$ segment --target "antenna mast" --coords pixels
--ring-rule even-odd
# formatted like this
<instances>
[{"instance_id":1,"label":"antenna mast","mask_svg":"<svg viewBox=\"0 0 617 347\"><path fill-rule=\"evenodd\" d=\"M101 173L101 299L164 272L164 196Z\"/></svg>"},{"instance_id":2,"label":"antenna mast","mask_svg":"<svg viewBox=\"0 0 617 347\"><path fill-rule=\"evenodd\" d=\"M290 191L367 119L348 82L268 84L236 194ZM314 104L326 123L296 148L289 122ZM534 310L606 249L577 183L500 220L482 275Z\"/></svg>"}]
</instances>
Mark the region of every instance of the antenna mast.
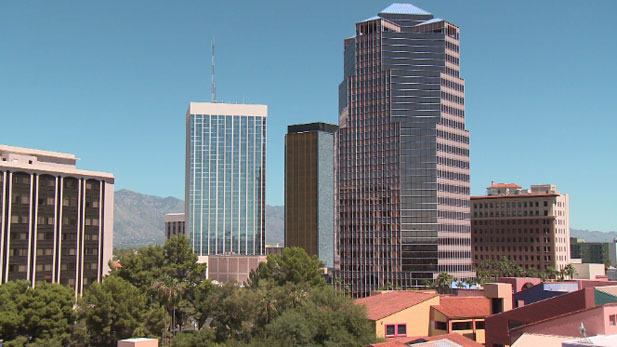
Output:
<instances>
[{"instance_id":1,"label":"antenna mast","mask_svg":"<svg viewBox=\"0 0 617 347\"><path fill-rule=\"evenodd\" d=\"M215 42L213 37L211 48L212 54L212 72L211 70L212 80L211 90L212 96L212 103L216 103L216 97L215 78Z\"/></svg>"}]
</instances>

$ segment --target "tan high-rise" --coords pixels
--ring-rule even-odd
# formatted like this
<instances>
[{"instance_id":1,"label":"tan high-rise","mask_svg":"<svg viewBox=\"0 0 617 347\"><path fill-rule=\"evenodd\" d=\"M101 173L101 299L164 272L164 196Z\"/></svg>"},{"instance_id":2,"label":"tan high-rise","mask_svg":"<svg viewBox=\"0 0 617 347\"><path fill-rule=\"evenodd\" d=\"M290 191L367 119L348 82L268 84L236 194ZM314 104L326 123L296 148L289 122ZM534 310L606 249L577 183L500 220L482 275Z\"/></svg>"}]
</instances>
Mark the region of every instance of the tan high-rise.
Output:
<instances>
[{"instance_id":1,"label":"tan high-rise","mask_svg":"<svg viewBox=\"0 0 617 347\"><path fill-rule=\"evenodd\" d=\"M113 248L113 223L114 177L109 173L81 170L76 168L77 159L75 155L0 145L0 204L2 211L0 222L0 283L15 280L29 280L33 285L44 281L72 286L79 295L87 285L101 280L109 271L108 263L111 259Z\"/></svg>"},{"instance_id":2,"label":"tan high-rise","mask_svg":"<svg viewBox=\"0 0 617 347\"><path fill-rule=\"evenodd\" d=\"M532 185L530 189L523 189L517 184L494 183L487 187L487 196L472 196L472 249L473 261L476 266L486 260L499 260L503 257L514 261L525 269L534 268L543 272L550 265L558 271L570 263L569 199L567 194L560 194L554 185Z\"/></svg>"}]
</instances>

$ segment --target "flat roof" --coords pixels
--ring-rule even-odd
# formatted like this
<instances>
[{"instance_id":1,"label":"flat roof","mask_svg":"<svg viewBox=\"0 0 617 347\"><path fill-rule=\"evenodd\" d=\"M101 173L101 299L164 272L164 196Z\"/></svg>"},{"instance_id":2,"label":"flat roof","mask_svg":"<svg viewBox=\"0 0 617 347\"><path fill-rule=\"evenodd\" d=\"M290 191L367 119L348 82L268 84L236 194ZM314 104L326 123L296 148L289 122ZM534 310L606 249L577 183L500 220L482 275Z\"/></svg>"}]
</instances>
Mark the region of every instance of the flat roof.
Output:
<instances>
[{"instance_id":1,"label":"flat roof","mask_svg":"<svg viewBox=\"0 0 617 347\"><path fill-rule=\"evenodd\" d=\"M49 151L20 147L5 145L0 145L0 151L21 154L37 156L43 156L60 158L65 159L77 160L74 154L65 153Z\"/></svg>"},{"instance_id":2,"label":"flat roof","mask_svg":"<svg viewBox=\"0 0 617 347\"><path fill-rule=\"evenodd\" d=\"M472 196L471 195L470 200L485 199L507 198L519 198L538 197L559 196L562 194L550 193L540 193L530 194L524 193L526 194L512 194L502 195L480 196Z\"/></svg>"},{"instance_id":3,"label":"flat roof","mask_svg":"<svg viewBox=\"0 0 617 347\"><path fill-rule=\"evenodd\" d=\"M7 168L21 170L28 172L41 172L53 174L55 173L62 174L97 178L114 179L114 175L111 173L78 169L71 165L32 165L16 162L8 162L0 161L0 168Z\"/></svg>"},{"instance_id":4,"label":"flat roof","mask_svg":"<svg viewBox=\"0 0 617 347\"><path fill-rule=\"evenodd\" d=\"M251 104L238 104L222 103L200 102L190 102L187 114L221 115L224 116L256 116L267 117L268 107L267 105Z\"/></svg>"},{"instance_id":5,"label":"flat roof","mask_svg":"<svg viewBox=\"0 0 617 347\"><path fill-rule=\"evenodd\" d=\"M339 127L333 124L321 122L315 122L313 123L291 125L288 126L288 134L305 132L312 131L319 131L331 133L335 133Z\"/></svg>"}]
</instances>

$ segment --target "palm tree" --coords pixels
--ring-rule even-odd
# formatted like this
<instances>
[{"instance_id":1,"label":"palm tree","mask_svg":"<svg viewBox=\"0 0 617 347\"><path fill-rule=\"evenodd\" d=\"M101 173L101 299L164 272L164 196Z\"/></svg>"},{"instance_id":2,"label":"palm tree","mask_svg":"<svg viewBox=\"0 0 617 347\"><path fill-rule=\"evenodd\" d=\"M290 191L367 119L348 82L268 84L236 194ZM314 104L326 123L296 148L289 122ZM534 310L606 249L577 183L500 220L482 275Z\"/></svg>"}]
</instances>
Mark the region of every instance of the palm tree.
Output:
<instances>
[{"instance_id":1,"label":"palm tree","mask_svg":"<svg viewBox=\"0 0 617 347\"><path fill-rule=\"evenodd\" d=\"M545 271L547 279L556 279L557 275L558 275L558 271L553 267L552 266L548 266Z\"/></svg>"},{"instance_id":2,"label":"palm tree","mask_svg":"<svg viewBox=\"0 0 617 347\"><path fill-rule=\"evenodd\" d=\"M444 293L445 291L450 289L452 283L455 279L454 276L453 276L446 272L442 272L437 276L436 281L436 285L440 293Z\"/></svg>"},{"instance_id":3,"label":"palm tree","mask_svg":"<svg viewBox=\"0 0 617 347\"><path fill-rule=\"evenodd\" d=\"M568 276L570 278L568 279L573 279L573 277L578 273L572 264L567 264L562 271L564 271L564 274Z\"/></svg>"},{"instance_id":4,"label":"palm tree","mask_svg":"<svg viewBox=\"0 0 617 347\"><path fill-rule=\"evenodd\" d=\"M161 281L155 281L152 285L154 289L163 295L164 306L165 305L168 312L171 316L171 320L169 328L170 332L169 342L172 343L173 337L173 329L175 326L176 321L175 318L175 312L177 301L184 291L183 283L174 278L172 279L166 278ZM164 317L164 324L165 328L163 332L163 344L165 340L166 330L166 314Z\"/></svg>"}]
</instances>

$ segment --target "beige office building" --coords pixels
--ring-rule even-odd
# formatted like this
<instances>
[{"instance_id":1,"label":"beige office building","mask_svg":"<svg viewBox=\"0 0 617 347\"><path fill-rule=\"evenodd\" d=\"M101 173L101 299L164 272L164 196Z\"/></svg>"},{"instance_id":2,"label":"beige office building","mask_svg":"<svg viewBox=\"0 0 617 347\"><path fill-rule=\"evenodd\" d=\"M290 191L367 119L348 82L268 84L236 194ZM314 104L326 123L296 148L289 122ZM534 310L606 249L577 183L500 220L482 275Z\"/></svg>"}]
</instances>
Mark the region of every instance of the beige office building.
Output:
<instances>
[{"instance_id":1,"label":"beige office building","mask_svg":"<svg viewBox=\"0 0 617 347\"><path fill-rule=\"evenodd\" d=\"M178 235L182 235L186 236L185 227L185 213L169 213L164 216L165 234L167 240L174 236Z\"/></svg>"},{"instance_id":2,"label":"beige office building","mask_svg":"<svg viewBox=\"0 0 617 347\"><path fill-rule=\"evenodd\" d=\"M47 151L0 145L0 204L2 211L0 222L0 283L15 280L28 280L34 285L43 281L67 285L74 288L77 296L90 284L99 281L109 272L108 263L112 256L113 246L113 222L114 176L109 173L82 170L75 167L77 159L74 155Z\"/></svg>"},{"instance_id":3,"label":"beige office building","mask_svg":"<svg viewBox=\"0 0 617 347\"><path fill-rule=\"evenodd\" d=\"M497 260L505 257L516 262L525 269L535 268L543 272L549 265L559 270L570 263L570 242L569 199L567 194L561 194L554 185L532 185L530 189L523 189L518 184L493 183L487 189L487 196L471 196L472 208L472 258L475 266L488 259Z\"/></svg>"}]
</instances>

